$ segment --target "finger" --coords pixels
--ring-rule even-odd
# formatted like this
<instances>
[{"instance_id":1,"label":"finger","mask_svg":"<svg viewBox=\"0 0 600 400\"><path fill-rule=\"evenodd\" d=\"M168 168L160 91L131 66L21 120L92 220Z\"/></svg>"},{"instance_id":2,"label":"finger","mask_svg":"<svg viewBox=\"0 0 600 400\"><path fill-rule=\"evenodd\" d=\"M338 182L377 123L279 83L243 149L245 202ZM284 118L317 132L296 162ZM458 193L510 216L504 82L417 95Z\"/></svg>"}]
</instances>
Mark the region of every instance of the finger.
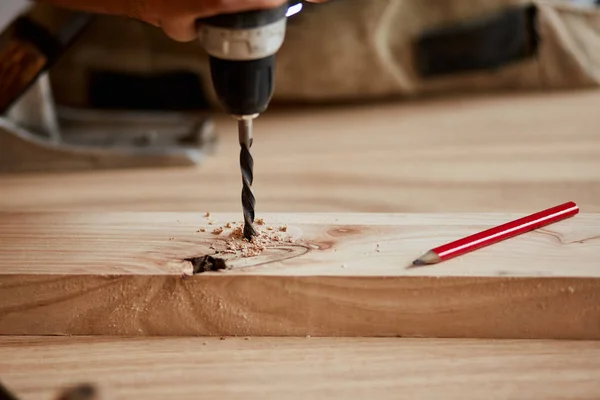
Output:
<instances>
[{"instance_id":1,"label":"finger","mask_svg":"<svg viewBox=\"0 0 600 400\"><path fill-rule=\"evenodd\" d=\"M198 37L197 22L198 19L212 16L220 14L274 8L286 3L288 0L210 0L203 3L201 2L195 3L203 6L195 10L189 8L185 14L180 10L171 10L172 13L178 15L186 15L186 17L175 17L165 18L160 21L160 25L165 33L172 39L181 42L188 42L194 40ZM175 4L188 6L188 3L182 2Z\"/></svg>"},{"instance_id":2,"label":"finger","mask_svg":"<svg viewBox=\"0 0 600 400\"><path fill-rule=\"evenodd\" d=\"M161 21L160 25L167 36L176 41L181 42L189 42L195 40L198 36L198 32L196 22L196 18L192 17L186 17L182 18L169 18Z\"/></svg>"},{"instance_id":3,"label":"finger","mask_svg":"<svg viewBox=\"0 0 600 400\"><path fill-rule=\"evenodd\" d=\"M240 12L275 8L287 3L287 0L213 0L214 4L212 7L214 14L227 13Z\"/></svg>"}]
</instances>

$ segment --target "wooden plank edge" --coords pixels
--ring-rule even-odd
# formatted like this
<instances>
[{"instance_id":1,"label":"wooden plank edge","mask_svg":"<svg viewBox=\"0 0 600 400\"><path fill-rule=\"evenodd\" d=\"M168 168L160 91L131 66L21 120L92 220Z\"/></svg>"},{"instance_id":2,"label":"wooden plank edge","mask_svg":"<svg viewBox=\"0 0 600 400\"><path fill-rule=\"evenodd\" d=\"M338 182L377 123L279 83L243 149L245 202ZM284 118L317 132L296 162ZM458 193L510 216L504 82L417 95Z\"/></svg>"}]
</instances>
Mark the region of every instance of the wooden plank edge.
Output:
<instances>
[{"instance_id":1,"label":"wooden plank edge","mask_svg":"<svg viewBox=\"0 0 600 400\"><path fill-rule=\"evenodd\" d=\"M371 277L211 275L183 276L162 275L150 276L117 275L109 276L75 275L0 275L0 335L202 336L306 336L345 337L393 337L600 340L600 278L542 277Z\"/></svg>"}]
</instances>

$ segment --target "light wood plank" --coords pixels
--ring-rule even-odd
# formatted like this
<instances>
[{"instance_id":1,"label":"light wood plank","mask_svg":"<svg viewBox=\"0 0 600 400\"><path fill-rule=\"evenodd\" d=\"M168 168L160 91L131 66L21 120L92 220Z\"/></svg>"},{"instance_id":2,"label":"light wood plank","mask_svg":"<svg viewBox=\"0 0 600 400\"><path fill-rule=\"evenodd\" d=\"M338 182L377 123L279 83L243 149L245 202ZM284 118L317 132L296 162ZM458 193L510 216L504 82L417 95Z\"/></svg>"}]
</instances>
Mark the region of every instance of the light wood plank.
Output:
<instances>
[{"instance_id":1,"label":"light wood plank","mask_svg":"<svg viewBox=\"0 0 600 400\"><path fill-rule=\"evenodd\" d=\"M495 277L499 276L524 277L600 277L600 266L594 262L600 260L600 214L579 214L574 217L440 264L414 269L405 268L422 253L436 246L523 216L517 213L490 214L277 214L258 214L267 222L265 226L255 225L260 230L287 225L286 235L295 240L294 244L276 244L258 257L246 258L224 255L232 269L217 274L320 276L458 276ZM0 213L0 274L33 275L77 274L110 275L172 275L191 274L191 264L184 259L222 251L232 229L225 229L220 236L210 232L228 222L239 223L242 219L239 213L212 214L208 219L201 213L135 212L90 213L46 212Z\"/></svg>"},{"instance_id":2,"label":"light wood plank","mask_svg":"<svg viewBox=\"0 0 600 400\"><path fill-rule=\"evenodd\" d=\"M570 200L577 202L584 212L600 212L600 136L596 127L600 126L600 113L595 109L600 100L599 91L572 92L453 98L424 101L367 105L360 107L325 107L288 111L273 109L256 119L253 151L255 162L255 188L258 212L525 212L544 208L547 204ZM241 179L238 162L239 147L234 119L221 115L215 120L222 141L216 152L197 168L174 168L59 174L52 173L0 175L0 210L191 211L231 212L240 210Z\"/></svg>"},{"instance_id":3,"label":"light wood plank","mask_svg":"<svg viewBox=\"0 0 600 400\"><path fill-rule=\"evenodd\" d=\"M192 266L185 259L214 253L210 246L221 249L219 236L197 231L203 226L208 228L240 219L238 214L212 215L213 225L200 213L1 213L0 224L0 334L171 335L334 336L414 336L437 337L600 339L600 214L582 214L537 232L533 232L432 267L406 270L408 263L422 252L439 244L517 217L509 214L489 215L364 215L348 214L264 215L268 226L286 225L297 243L269 249L256 259L229 258L230 270L191 276Z\"/></svg>"},{"instance_id":4,"label":"light wood plank","mask_svg":"<svg viewBox=\"0 0 600 400\"><path fill-rule=\"evenodd\" d=\"M305 338L225 338L171 338L137 339L63 338L15 338L0 338L0 374L2 381L24 400L51 400L62 387L83 382L93 383L106 394L115 395L106 399L261 399L424 399L594 399L600 392L600 342L540 341L492 341L470 340Z\"/></svg>"}]
</instances>

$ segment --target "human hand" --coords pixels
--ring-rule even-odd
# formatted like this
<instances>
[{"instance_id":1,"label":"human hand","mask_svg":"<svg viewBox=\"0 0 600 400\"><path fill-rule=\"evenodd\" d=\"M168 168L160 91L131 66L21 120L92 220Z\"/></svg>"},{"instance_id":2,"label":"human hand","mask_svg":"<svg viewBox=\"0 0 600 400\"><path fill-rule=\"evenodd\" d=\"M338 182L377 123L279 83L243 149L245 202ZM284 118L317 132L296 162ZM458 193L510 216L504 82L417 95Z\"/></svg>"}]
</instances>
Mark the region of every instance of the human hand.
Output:
<instances>
[{"instance_id":1,"label":"human hand","mask_svg":"<svg viewBox=\"0 0 600 400\"><path fill-rule=\"evenodd\" d=\"M274 8L284 4L287 0L109 0L38 0L38 1L74 9L91 12L132 17L146 22L163 29L168 36L177 41L186 42L196 39L198 35L196 23L198 19L226 13L240 12L253 10ZM315 3L320 3L328 0L306 0Z\"/></svg>"},{"instance_id":2,"label":"human hand","mask_svg":"<svg viewBox=\"0 0 600 400\"><path fill-rule=\"evenodd\" d=\"M253 10L274 8L283 5L287 0L174 0L170 1L160 0L145 0L148 2L155 3L156 9L146 8L151 12L147 15L140 18L154 25L161 27L168 36L175 40L184 42L194 40L198 35L196 23L198 19L220 14L248 11ZM319 3L327 0L306 0L310 2Z\"/></svg>"}]
</instances>

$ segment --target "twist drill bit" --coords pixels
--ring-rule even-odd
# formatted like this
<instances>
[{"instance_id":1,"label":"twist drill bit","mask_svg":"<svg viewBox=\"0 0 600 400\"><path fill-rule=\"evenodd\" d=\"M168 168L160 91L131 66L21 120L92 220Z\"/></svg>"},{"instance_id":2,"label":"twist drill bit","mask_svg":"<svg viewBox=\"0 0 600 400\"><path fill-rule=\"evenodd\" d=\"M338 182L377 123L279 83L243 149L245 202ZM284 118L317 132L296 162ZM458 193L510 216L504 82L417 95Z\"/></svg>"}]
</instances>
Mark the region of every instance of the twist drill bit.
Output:
<instances>
[{"instance_id":1,"label":"twist drill bit","mask_svg":"<svg viewBox=\"0 0 600 400\"><path fill-rule=\"evenodd\" d=\"M244 227L243 232L244 236L247 240L251 240L253 236L257 235L256 231L253 225L255 216L255 197L252 190L253 176L253 159L250 152L253 140L252 135L252 123L254 116L244 116L238 120L239 142L241 147L240 156L240 165L242 176L242 203L244 219Z\"/></svg>"}]
</instances>

